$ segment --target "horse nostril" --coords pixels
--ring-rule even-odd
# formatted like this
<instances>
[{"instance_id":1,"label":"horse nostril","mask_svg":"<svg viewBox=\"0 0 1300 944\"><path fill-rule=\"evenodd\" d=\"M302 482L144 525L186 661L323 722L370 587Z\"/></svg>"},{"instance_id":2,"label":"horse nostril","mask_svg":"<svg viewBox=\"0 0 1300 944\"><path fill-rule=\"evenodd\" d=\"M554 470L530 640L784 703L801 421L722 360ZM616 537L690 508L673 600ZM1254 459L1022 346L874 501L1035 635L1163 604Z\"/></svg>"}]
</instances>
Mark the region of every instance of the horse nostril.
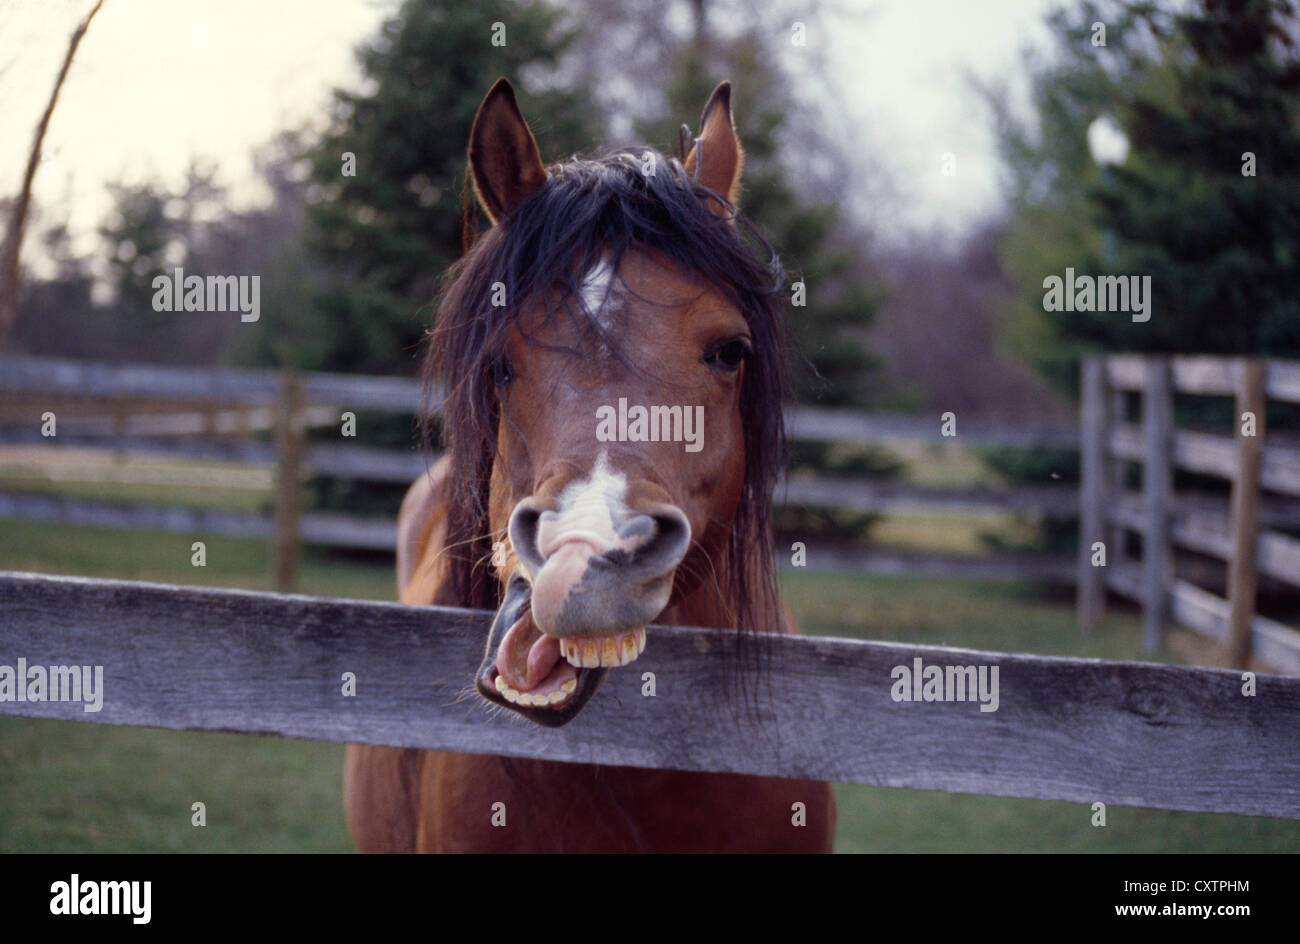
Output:
<instances>
[{"instance_id":1,"label":"horse nostril","mask_svg":"<svg viewBox=\"0 0 1300 944\"><path fill-rule=\"evenodd\" d=\"M675 508L656 514L637 515L620 530L620 537L630 545L623 549L616 549L603 556L615 565L628 565L647 568L666 569L676 565L684 555L689 541L690 528L685 516Z\"/></svg>"},{"instance_id":2,"label":"horse nostril","mask_svg":"<svg viewBox=\"0 0 1300 944\"><path fill-rule=\"evenodd\" d=\"M545 562L538 548L538 530L543 511L528 498L518 504L511 516L508 526L508 532L513 549L531 573L536 574Z\"/></svg>"}]
</instances>

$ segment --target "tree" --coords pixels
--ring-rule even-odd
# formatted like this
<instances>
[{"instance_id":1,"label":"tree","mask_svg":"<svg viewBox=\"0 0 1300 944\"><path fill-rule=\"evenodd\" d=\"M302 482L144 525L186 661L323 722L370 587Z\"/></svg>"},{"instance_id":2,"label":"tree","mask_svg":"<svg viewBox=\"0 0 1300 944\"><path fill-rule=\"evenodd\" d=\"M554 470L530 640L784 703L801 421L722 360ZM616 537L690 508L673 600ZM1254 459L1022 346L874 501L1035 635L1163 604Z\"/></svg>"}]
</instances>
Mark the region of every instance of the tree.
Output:
<instances>
[{"instance_id":1,"label":"tree","mask_svg":"<svg viewBox=\"0 0 1300 944\"><path fill-rule=\"evenodd\" d=\"M1300 224L1300 59L1282 21L1295 13L1289 0L1203 0L1199 11L1170 18L1151 10L1141 17L1163 44L1165 64L1150 69L1150 80L1137 85L1125 110L1135 159L1104 179L1094 195L1101 221L1117 233L1124 269L1150 275L1161 308L1149 323L1085 324L1099 344L1119 343L1137 350L1300 356Z\"/></svg>"},{"instance_id":2,"label":"tree","mask_svg":"<svg viewBox=\"0 0 1300 944\"><path fill-rule=\"evenodd\" d=\"M1015 218L1003 247L1005 262L1022 287L1014 315L1014 341L1060 388L1072 389L1078 357L1088 349L1300 356L1300 307L1293 290L1300 272L1300 66L1288 28L1294 11L1289 0L1201 0L1191 11L1177 15L1150 3L1084 4L1074 16L1062 12L1052 19L1058 59L1034 73L1034 127L1001 111L1003 149L1012 178ZM1151 321L1135 322L1125 312L1044 312L1044 278L1068 267L1078 272L1150 275L1153 297ZM1104 114L1121 126L1132 145L1127 162L1104 172L1093 164L1086 143L1088 125ZM1092 45L1096 22L1106 23L1106 47ZM1106 232L1113 234L1114 254L1106 252Z\"/></svg>"},{"instance_id":3,"label":"tree","mask_svg":"<svg viewBox=\"0 0 1300 944\"><path fill-rule=\"evenodd\" d=\"M449 0L408 0L358 52L365 79L363 92L336 91L332 125L312 153L308 216L308 246L335 277L297 328L319 339L310 356L297 358L298 366L371 372L409 372L414 350L428 324L440 274L462 253L461 202L465 194L465 147L475 111L487 89L503 74L512 78L546 157L588 148L599 124L581 87L537 89L536 74L554 68L570 39L557 29L558 15L547 6L504 0L466 4Z\"/></svg>"},{"instance_id":4,"label":"tree","mask_svg":"<svg viewBox=\"0 0 1300 944\"><path fill-rule=\"evenodd\" d=\"M222 229L236 225L240 218L229 214L208 222L209 209L224 208L225 192L215 181L215 168L191 164L182 187L174 193L158 181L108 183L114 206L98 231L104 242L103 256L107 264L107 281L113 295L111 302L94 313L102 333L111 334L111 340L97 355L105 359L183 363L209 363L218 356L239 318L216 314L154 309L154 278L171 275L175 267L189 268L192 274L203 268L204 250ZM208 272L246 272L245 266L217 266Z\"/></svg>"},{"instance_id":5,"label":"tree","mask_svg":"<svg viewBox=\"0 0 1300 944\"><path fill-rule=\"evenodd\" d=\"M1092 351L1300 356L1300 311L1294 293L1300 271L1300 68L1296 57L1290 0L1202 0L1179 14L1155 3L1084 3L1073 13L1059 12L1049 20L1056 42L1053 60L1032 70L1033 120L1018 120L998 106L1003 151L1012 184L1013 218L1002 246L1004 263L1020 285L1011 318L1013 343L1059 390L1075 392L1079 358ZM1064 274L1068 266L1080 273L1150 276L1151 320L1135 322L1127 311L1044 311L1045 277ZM1088 128L1103 115L1121 128L1132 146L1123 165L1102 169L1092 161L1087 142ZM994 466L1019 482L1077 473L1057 457L1002 454L990 457ZM1182 421L1202 425L1226 423L1229 403L1185 400L1178 405ZM1051 544L1072 544L1062 526L1044 529ZM1099 23L1105 23L1105 46L1096 44Z\"/></svg>"},{"instance_id":6,"label":"tree","mask_svg":"<svg viewBox=\"0 0 1300 944\"><path fill-rule=\"evenodd\" d=\"M21 275L20 259L22 242L31 199L32 185L40 158L41 148L61 90L78 47L88 28L91 21L103 5L103 0L99 0L71 36L69 46L46 108L36 130L18 197L10 209L9 220L4 240L0 245L0 351L7 346L9 334L15 321Z\"/></svg>"}]
</instances>

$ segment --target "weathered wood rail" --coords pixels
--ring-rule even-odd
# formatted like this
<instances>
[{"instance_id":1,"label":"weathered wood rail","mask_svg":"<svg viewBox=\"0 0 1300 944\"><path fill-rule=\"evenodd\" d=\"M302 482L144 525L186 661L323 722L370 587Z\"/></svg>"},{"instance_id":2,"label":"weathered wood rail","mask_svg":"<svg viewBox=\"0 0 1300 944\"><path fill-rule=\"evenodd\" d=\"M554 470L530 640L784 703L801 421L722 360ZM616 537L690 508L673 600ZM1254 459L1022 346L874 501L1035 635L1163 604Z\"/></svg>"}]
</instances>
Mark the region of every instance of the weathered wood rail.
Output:
<instances>
[{"instance_id":1,"label":"weathered wood rail","mask_svg":"<svg viewBox=\"0 0 1300 944\"><path fill-rule=\"evenodd\" d=\"M748 713L725 693L724 632L653 626L647 651L631 668L612 671L605 687L569 727L544 730L488 708L467 691L491 614L473 611L0 571L0 663L24 657L29 665L103 665L104 695L102 711L88 714L80 703L0 701L0 713L112 724L281 736L684 770L729 771L979 794L1300 818L1300 679L1260 674L1255 695L1244 695L1241 674L1234 671L801 637L771 639L766 676ZM976 702L893 702L892 669L918 658L926 665L984 665L999 668L998 709L981 713ZM643 672L655 672L657 695L642 697ZM356 673L356 697L341 695L344 672Z\"/></svg>"},{"instance_id":2,"label":"weathered wood rail","mask_svg":"<svg viewBox=\"0 0 1300 944\"><path fill-rule=\"evenodd\" d=\"M1300 632L1255 614L1259 574L1300 587L1300 540L1274 529L1297 525L1275 517L1278 504L1300 497L1300 447L1267 438L1268 399L1300 404L1300 364L1251 358L1113 356L1085 361L1081 397L1082 467L1078 593L1080 622L1087 628L1102 618L1107 588L1141 602L1144 616L1144 643L1147 653L1158 650L1168 618L1222 642L1233 665L1245 666L1253 654L1290 673L1300 674ZM1175 428L1174 402L1177 394L1230 397L1234 400L1232 437ZM1183 548L1224 561L1228 566L1226 601L1175 577L1174 548ZM1231 502L1216 509L1190 508L1173 491L1176 468L1221 478L1231 482ZM1119 469L1121 462L1136 462L1142 466L1142 493L1126 491ZM1126 391L1141 392L1142 425L1128 423L1121 398ZM1141 534L1144 554L1139 565L1123 557L1124 531ZM1108 542L1106 567L1093 565L1094 546Z\"/></svg>"}]
</instances>

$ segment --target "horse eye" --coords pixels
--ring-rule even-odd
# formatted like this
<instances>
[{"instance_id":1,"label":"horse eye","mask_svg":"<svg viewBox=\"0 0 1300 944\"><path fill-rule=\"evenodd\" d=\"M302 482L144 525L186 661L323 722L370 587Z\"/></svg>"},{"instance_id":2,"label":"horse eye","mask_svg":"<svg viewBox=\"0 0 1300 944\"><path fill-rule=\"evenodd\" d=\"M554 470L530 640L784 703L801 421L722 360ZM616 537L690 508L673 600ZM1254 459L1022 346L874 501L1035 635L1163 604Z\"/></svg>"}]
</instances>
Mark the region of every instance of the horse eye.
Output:
<instances>
[{"instance_id":1,"label":"horse eye","mask_svg":"<svg viewBox=\"0 0 1300 944\"><path fill-rule=\"evenodd\" d=\"M494 382L499 386L504 386L514 379L515 373L509 359L503 356L495 361L492 368L493 378Z\"/></svg>"},{"instance_id":2,"label":"horse eye","mask_svg":"<svg viewBox=\"0 0 1300 944\"><path fill-rule=\"evenodd\" d=\"M706 351L703 360L707 365L729 371L733 371L739 368L744 359L751 351L750 343L745 339L737 338L712 348Z\"/></svg>"}]
</instances>

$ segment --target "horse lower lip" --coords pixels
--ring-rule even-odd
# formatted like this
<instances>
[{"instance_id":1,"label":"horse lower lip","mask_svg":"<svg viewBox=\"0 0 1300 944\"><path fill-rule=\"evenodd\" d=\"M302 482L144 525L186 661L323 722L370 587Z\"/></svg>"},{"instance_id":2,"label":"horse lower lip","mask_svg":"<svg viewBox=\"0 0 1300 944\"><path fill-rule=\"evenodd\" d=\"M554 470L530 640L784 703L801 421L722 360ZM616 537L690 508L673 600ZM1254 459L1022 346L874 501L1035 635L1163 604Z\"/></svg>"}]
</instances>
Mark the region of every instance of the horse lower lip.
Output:
<instances>
[{"instance_id":1,"label":"horse lower lip","mask_svg":"<svg viewBox=\"0 0 1300 944\"><path fill-rule=\"evenodd\" d=\"M508 702L526 707L544 708L563 705L573 695L577 688L577 678L564 681L557 690L544 694L529 691L521 692L511 688L501 675L497 673L493 683L495 688Z\"/></svg>"},{"instance_id":2,"label":"horse lower lip","mask_svg":"<svg viewBox=\"0 0 1300 944\"><path fill-rule=\"evenodd\" d=\"M560 639L561 654L571 665L581 668L618 667L630 664L644 651L646 640L644 627L616 634L570 637Z\"/></svg>"}]
</instances>

